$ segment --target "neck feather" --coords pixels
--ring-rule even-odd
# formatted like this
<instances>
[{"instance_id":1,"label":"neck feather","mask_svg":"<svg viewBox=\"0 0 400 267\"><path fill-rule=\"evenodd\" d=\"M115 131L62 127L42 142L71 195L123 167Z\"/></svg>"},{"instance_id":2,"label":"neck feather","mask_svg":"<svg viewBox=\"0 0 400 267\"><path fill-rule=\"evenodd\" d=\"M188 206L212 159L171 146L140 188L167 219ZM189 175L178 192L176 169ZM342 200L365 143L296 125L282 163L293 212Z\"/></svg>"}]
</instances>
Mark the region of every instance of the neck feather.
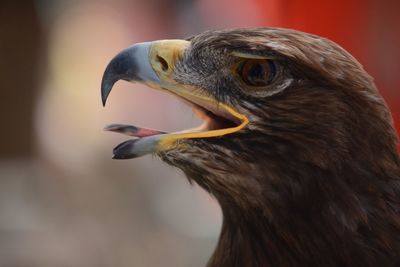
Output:
<instances>
[{"instance_id":1,"label":"neck feather","mask_svg":"<svg viewBox=\"0 0 400 267\"><path fill-rule=\"evenodd\" d=\"M397 266L400 262L400 239L400 224L398 219L399 197L399 170L390 177L374 177L358 176L363 178L362 183L355 179L354 173L349 177L322 176L318 178L321 183L308 177L297 178L303 183L308 182L307 190L303 192L298 192L264 195L264 205L244 208L231 202L219 199L224 218L223 226L217 247L207 267L264 266L371 266ZM292 177L280 177L288 181Z\"/></svg>"}]
</instances>

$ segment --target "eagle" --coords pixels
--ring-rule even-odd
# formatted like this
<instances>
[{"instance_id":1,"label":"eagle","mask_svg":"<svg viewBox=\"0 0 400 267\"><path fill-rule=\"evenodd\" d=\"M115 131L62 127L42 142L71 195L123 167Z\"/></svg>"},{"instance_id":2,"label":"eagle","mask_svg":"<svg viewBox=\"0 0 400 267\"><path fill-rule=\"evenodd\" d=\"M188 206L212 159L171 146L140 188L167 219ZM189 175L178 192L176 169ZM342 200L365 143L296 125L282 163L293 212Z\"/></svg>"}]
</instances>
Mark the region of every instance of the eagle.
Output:
<instances>
[{"instance_id":1,"label":"eagle","mask_svg":"<svg viewBox=\"0 0 400 267\"><path fill-rule=\"evenodd\" d=\"M129 159L153 153L165 162L182 170L190 181L198 184L216 198L222 210L223 222L218 244L208 263L208 267L263 266L382 266L389 267L400 266L400 157L396 147L398 139L390 112L371 78L356 59L337 44L325 38L295 30L278 28L248 28L208 31L183 39L164 40L134 44L117 54L106 67L101 84L101 96L104 105L113 86L119 80L143 83L149 87L171 94L190 106L203 123L195 128L172 133L130 125L114 124L106 126L106 130L122 133L133 137L113 148L113 159Z\"/></svg>"}]
</instances>

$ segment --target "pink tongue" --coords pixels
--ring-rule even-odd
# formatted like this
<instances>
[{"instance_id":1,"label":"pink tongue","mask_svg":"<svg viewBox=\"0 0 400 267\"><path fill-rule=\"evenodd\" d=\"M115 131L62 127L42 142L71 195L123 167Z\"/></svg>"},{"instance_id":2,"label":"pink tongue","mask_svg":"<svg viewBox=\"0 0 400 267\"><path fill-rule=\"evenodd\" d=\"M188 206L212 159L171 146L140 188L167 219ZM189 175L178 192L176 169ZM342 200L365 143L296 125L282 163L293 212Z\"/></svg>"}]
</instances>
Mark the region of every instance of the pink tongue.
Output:
<instances>
[{"instance_id":1,"label":"pink tongue","mask_svg":"<svg viewBox=\"0 0 400 267\"><path fill-rule=\"evenodd\" d=\"M137 137L144 137L162 134L166 134L166 132L150 129L142 128L130 125L116 124L112 124L105 127L104 130L109 131L117 132L119 133Z\"/></svg>"}]
</instances>

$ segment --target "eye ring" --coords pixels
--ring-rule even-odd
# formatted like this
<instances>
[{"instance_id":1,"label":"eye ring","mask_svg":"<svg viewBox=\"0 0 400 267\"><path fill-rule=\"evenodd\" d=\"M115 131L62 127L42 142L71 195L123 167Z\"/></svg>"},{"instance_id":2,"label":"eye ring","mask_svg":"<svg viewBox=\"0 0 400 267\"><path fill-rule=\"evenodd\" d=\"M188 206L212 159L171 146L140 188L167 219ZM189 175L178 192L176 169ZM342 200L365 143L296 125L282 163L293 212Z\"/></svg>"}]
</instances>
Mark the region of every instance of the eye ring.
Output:
<instances>
[{"instance_id":1,"label":"eye ring","mask_svg":"<svg viewBox=\"0 0 400 267\"><path fill-rule=\"evenodd\" d=\"M277 75L277 66L272 60L268 59L248 59L241 61L237 69L238 74L244 83L250 86L255 87L261 87L269 85L272 83Z\"/></svg>"}]
</instances>

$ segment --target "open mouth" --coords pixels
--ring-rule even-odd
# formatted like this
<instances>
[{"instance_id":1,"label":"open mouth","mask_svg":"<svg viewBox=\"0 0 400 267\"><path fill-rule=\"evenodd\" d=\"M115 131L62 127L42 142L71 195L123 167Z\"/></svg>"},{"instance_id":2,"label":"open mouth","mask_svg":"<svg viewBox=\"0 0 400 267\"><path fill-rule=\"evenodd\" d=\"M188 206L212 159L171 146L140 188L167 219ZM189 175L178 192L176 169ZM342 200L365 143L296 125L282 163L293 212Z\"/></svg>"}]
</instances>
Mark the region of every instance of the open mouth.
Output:
<instances>
[{"instance_id":1,"label":"open mouth","mask_svg":"<svg viewBox=\"0 0 400 267\"><path fill-rule=\"evenodd\" d=\"M121 79L133 82L141 82L155 89L170 93L191 107L193 111L203 122L200 126L194 128L172 133L130 125L114 124L106 126L104 130L116 132L135 137L120 144L113 150L113 159L125 159L138 157L147 154L170 149L177 145L179 140L186 139L219 137L237 132L247 125L248 121L247 117L226 104L217 101L211 97L199 94L199 90L191 86L177 83L171 77L175 64L187 46L188 41L174 40L143 43L135 45L124 50L111 60L103 76L101 91L104 105L115 82Z\"/></svg>"},{"instance_id":2,"label":"open mouth","mask_svg":"<svg viewBox=\"0 0 400 267\"><path fill-rule=\"evenodd\" d=\"M158 149L163 146L168 147L178 140L184 139L203 138L217 137L236 132L243 128L248 122L247 118L226 105L221 103L214 105L210 105L210 102L204 102L200 104L201 101L193 102L181 97L177 97L183 102L191 107L195 115L202 120L203 123L197 127L170 133L164 131L146 128L132 125L118 124L111 124L105 127L103 130L115 132L135 137L136 139L126 141L118 145L114 150L114 159L125 159L137 157L149 153L154 152L155 148L154 143L158 143ZM146 143L149 149L148 151L143 149L134 151L134 147L138 147L138 140L141 139L152 141Z\"/></svg>"},{"instance_id":3,"label":"open mouth","mask_svg":"<svg viewBox=\"0 0 400 267\"><path fill-rule=\"evenodd\" d=\"M149 136L165 134L182 135L186 136L188 134L193 133L197 134L202 132L206 135L201 134L201 137L207 137L218 136L220 132L216 133L219 130L230 132L229 129L234 129L242 124L243 118L236 113L230 113L231 109L226 110L226 107L222 106L218 107L213 107L209 105L206 107L184 99L179 97L183 102L191 107L194 114L204 122L201 125L197 127L177 132L170 133L162 131L145 128L131 125L116 124L112 124L105 127L104 130L116 132L123 134L140 138ZM200 137L198 134L192 137Z\"/></svg>"}]
</instances>

